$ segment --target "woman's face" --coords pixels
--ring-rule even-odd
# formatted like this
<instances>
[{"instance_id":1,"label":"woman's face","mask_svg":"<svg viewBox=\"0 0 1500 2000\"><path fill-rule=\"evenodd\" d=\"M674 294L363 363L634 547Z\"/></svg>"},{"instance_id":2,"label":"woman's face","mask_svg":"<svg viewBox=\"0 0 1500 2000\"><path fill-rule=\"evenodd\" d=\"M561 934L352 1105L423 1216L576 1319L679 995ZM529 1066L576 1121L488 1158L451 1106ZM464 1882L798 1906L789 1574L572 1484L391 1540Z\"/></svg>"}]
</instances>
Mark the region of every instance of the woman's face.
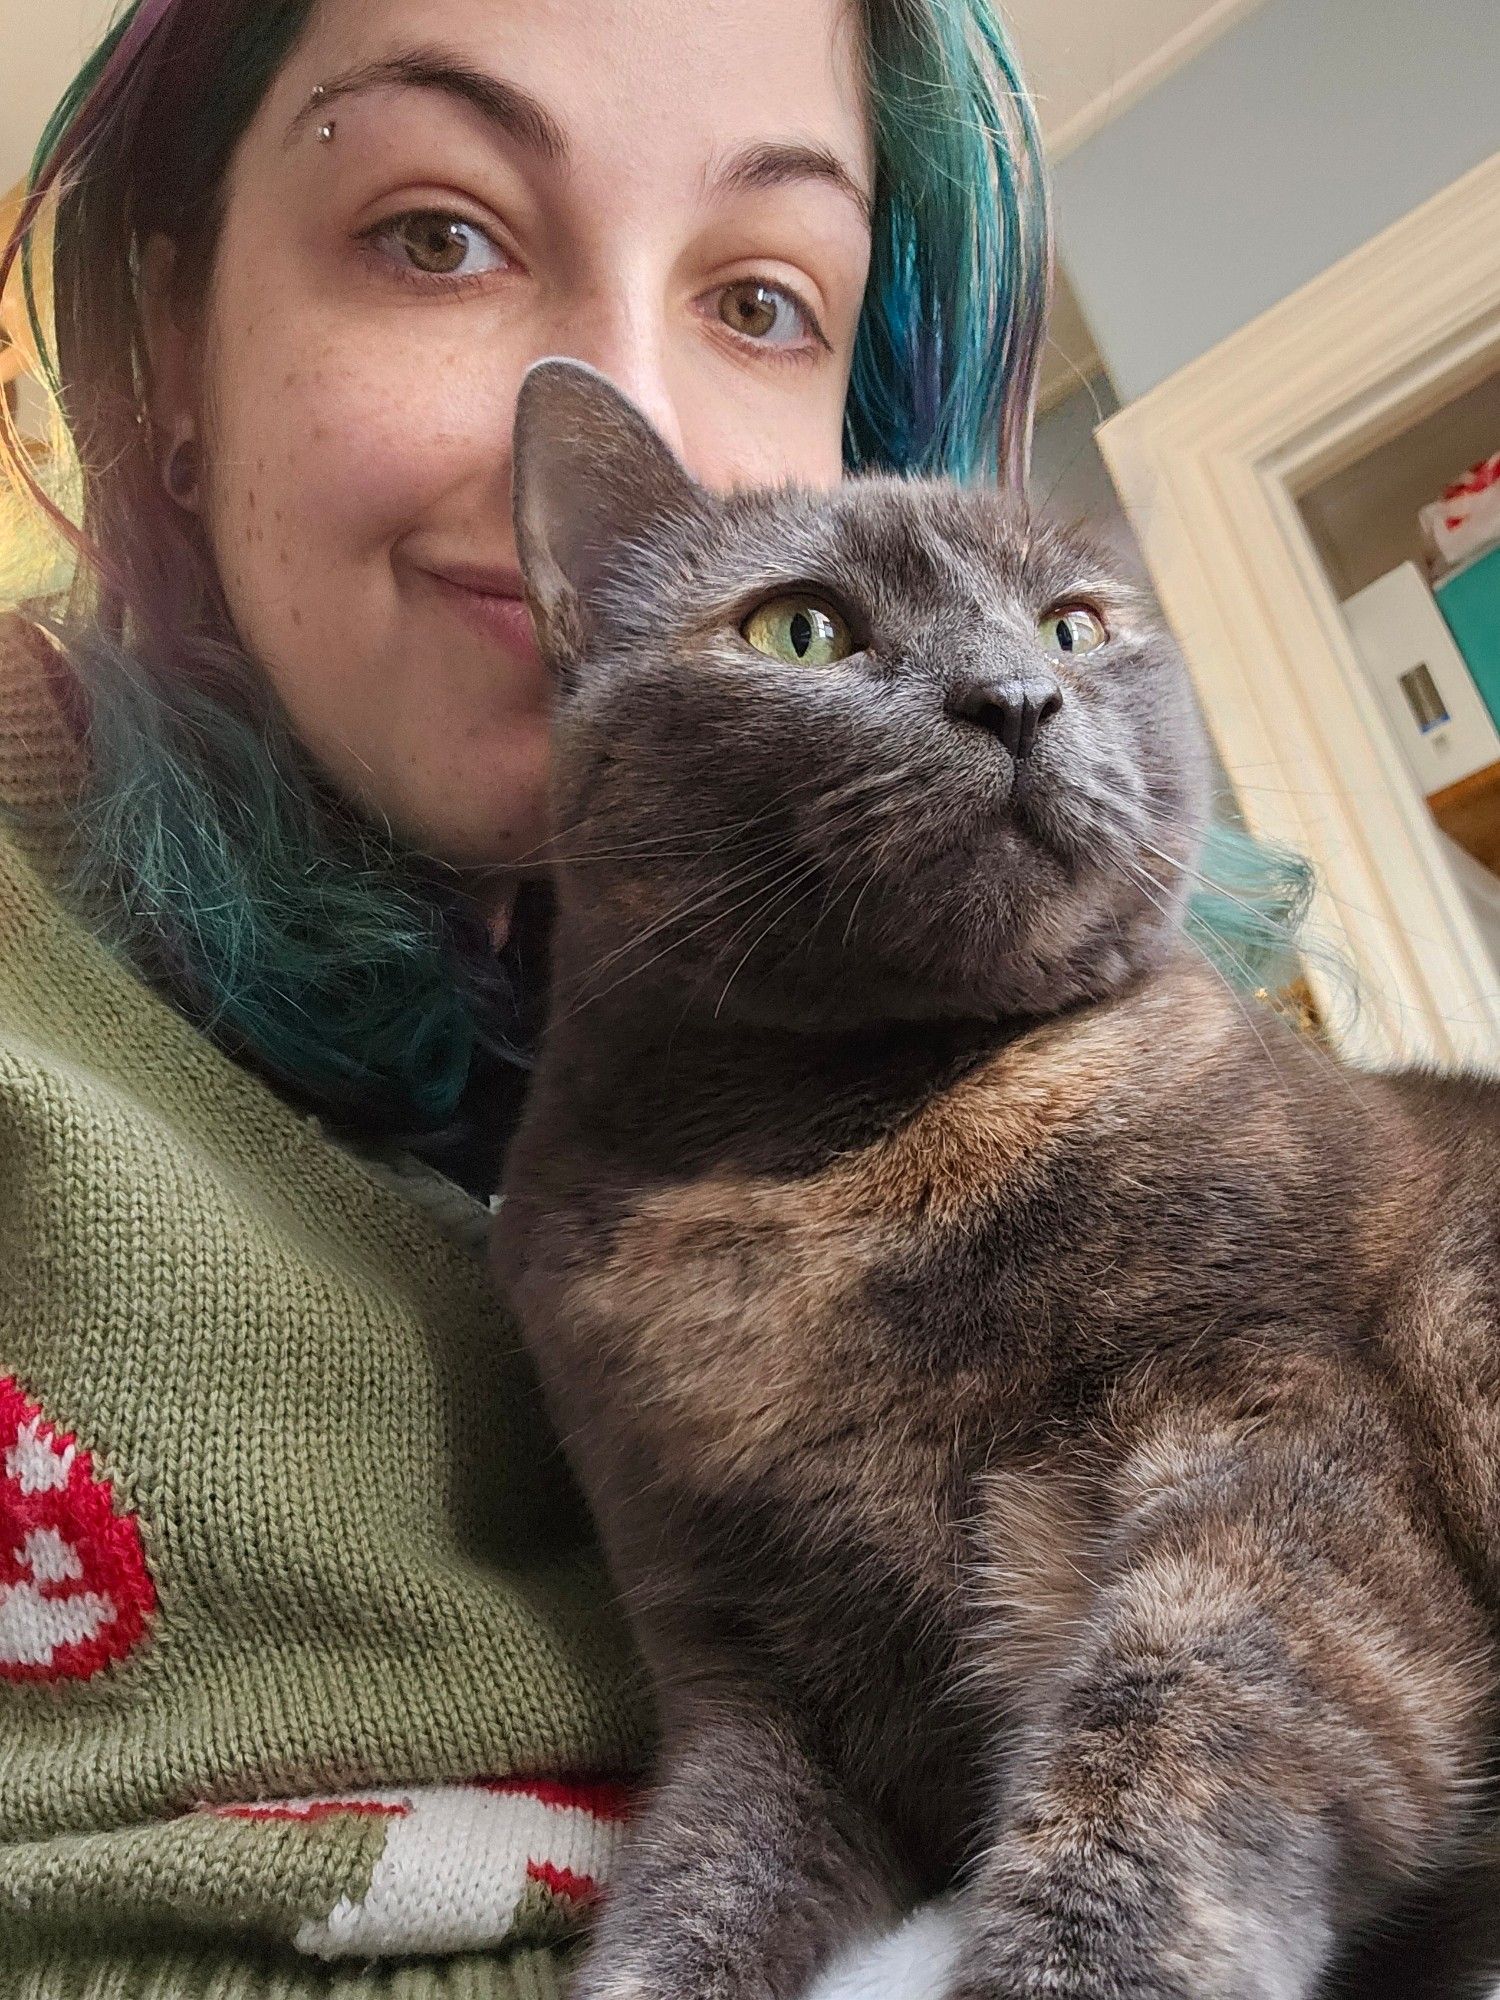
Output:
<instances>
[{"instance_id":1,"label":"woman's face","mask_svg":"<svg viewBox=\"0 0 1500 2000\"><path fill-rule=\"evenodd\" d=\"M634 397L699 479L716 488L788 477L826 485L840 478L842 414L868 259L873 163L847 0L357 0L324 0L236 153L202 338L181 378L206 442L200 503L240 638L268 670L302 740L334 781L426 851L465 870L516 862L542 837L549 695L519 592L510 510L514 403L529 363L558 352L591 361Z\"/></svg>"}]
</instances>

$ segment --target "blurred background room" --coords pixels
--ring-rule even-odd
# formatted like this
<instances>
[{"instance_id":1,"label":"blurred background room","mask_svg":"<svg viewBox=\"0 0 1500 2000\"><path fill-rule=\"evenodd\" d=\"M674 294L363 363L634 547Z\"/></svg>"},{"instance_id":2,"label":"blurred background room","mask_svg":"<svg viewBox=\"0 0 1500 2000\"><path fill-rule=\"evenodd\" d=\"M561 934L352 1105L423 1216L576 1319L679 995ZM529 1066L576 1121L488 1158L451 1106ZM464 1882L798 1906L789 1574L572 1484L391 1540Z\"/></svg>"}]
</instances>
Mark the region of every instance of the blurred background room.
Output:
<instances>
[{"instance_id":1,"label":"blurred background room","mask_svg":"<svg viewBox=\"0 0 1500 2000\"><path fill-rule=\"evenodd\" d=\"M1295 1000L1345 1052L1368 1059L1431 1057L1500 1066L1500 16L1494 0L1010 0L1004 9L1031 80L1054 173L1060 263L1052 334L1042 381L1033 481L1037 499L1096 522L1141 565L1183 644L1220 758L1224 809L1311 859L1319 881L1313 928L1332 948L1309 961ZM105 0L0 0L0 221L15 212L30 157L52 105L111 10ZM40 467L52 448L18 272L2 302L0 380L15 431ZM0 496L0 581L45 584L58 558L12 500Z\"/></svg>"}]
</instances>

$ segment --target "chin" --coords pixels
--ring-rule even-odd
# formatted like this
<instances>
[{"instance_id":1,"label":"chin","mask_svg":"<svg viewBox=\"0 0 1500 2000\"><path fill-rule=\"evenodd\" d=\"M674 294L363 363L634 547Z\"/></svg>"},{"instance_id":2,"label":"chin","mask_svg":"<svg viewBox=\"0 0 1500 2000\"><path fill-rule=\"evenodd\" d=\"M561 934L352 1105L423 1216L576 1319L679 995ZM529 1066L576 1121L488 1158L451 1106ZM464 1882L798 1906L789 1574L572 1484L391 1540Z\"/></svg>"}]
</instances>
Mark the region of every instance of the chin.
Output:
<instances>
[{"instance_id":1,"label":"chin","mask_svg":"<svg viewBox=\"0 0 1500 2000\"><path fill-rule=\"evenodd\" d=\"M543 872L542 851L545 836L542 824L518 824L509 818L455 826L449 824L432 828L416 843L422 852L443 865L460 871L510 870L531 874Z\"/></svg>"},{"instance_id":2,"label":"chin","mask_svg":"<svg viewBox=\"0 0 1500 2000\"><path fill-rule=\"evenodd\" d=\"M435 784L429 777L420 796L409 794L389 816L400 839L441 864L466 870L515 866L536 861L546 837L547 819L545 754L538 760L516 758L509 744L506 755L489 760L472 755Z\"/></svg>"},{"instance_id":3,"label":"chin","mask_svg":"<svg viewBox=\"0 0 1500 2000\"><path fill-rule=\"evenodd\" d=\"M454 815L452 798L425 810L420 802L407 801L383 815L400 845L444 868L465 872L533 865L544 836L543 815L516 808L513 797L494 802L491 810Z\"/></svg>"}]
</instances>

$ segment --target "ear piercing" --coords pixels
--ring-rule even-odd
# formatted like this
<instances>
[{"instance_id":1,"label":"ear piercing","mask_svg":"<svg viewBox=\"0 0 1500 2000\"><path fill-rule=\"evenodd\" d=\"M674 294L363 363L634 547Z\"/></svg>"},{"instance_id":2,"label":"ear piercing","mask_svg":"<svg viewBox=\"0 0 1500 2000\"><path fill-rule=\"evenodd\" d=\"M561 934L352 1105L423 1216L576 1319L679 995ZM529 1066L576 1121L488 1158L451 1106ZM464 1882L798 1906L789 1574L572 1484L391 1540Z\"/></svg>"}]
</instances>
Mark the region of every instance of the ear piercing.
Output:
<instances>
[{"instance_id":1,"label":"ear piercing","mask_svg":"<svg viewBox=\"0 0 1500 2000\"><path fill-rule=\"evenodd\" d=\"M164 469L164 485L169 496L180 505L187 505L195 495L199 479L200 459L197 444L189 434L177 443L170 454Z\"/></svg>"}]
</instances>

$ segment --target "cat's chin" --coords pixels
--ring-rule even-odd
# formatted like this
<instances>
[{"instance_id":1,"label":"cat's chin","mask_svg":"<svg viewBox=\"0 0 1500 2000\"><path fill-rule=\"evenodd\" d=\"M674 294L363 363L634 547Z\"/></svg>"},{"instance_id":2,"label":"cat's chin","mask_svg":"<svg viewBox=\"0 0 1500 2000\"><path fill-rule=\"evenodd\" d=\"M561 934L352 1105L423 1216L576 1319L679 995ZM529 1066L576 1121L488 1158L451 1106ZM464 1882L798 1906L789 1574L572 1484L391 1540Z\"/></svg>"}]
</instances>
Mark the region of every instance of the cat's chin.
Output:
<instances>
[{"instance_id":1,"label":"cat's chin","mask_svg":"<svg viewBox=\"0 0 1500 2000\"><path fill-rule=\"evenodd\" d=\"M979 860L968 859L945 880L940 868L909 878L884 914L887 946L867 952L859 983L871 994L885 991L905 1018L1041 1019L1109 998L1166 962L1178 933L1173 910L1154 904L1123 905L1113 885L1102 874L1072 874L1064 861L1024 835L1008 830L1002 840L991 835Z\"/></svg>"},{"instance_id":2,"label":"cat's chin","mask_svg":"<svg viewBox=\"0 0 1500 2000\"><path fill-rule=\"evenodd\" d=\"M949 966L929 974L911 968L886 972L867 966L845 978L741 982L713 1018L755 1028L839 1035L926 1024L992 1023L997 1028L1040 1023L1077 1008L1106 1001L1161 967L1171 955L1171 939L1164 933L1156 940L1108 944L1080 964L1036 970L995 965Z\"/></svg>"}]
</instances>

